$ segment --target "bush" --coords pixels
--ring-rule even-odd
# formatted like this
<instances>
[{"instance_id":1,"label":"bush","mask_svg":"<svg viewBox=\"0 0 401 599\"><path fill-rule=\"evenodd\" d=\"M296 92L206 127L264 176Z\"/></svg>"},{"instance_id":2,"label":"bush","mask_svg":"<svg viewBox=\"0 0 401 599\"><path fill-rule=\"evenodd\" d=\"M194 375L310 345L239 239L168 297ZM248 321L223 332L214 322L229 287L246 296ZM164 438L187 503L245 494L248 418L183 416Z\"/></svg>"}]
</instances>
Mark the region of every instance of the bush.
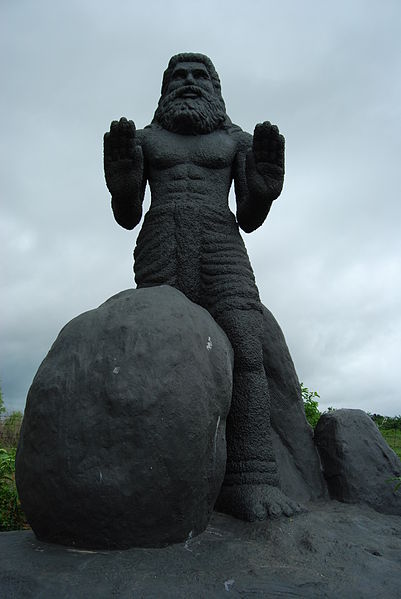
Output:
<instances>
[{"instance_id":1,"label":"bush","mask_svg":"<svg viewBox=\"0 0 401 599\"><path fill-rule=\"evenodd\" d=\"M0 448L0 531L20 530L28 527L26 520L21 507L15 483L15 449L8 450Z\"/></svg>"},{"instance_id":2,"label":"bush","mask_svg":"<svg viewBox=\"0 0 401 599\"><path fill-rule=\"evenodd\" d=\"M318 401L314 398L320 398L320 395L315 391L311 391L307 388L303 386L303 383L301 383L301 392L304 405L305 414L308 422L314 429L321 415L321 413L318 408Z\"/></svg>"},{"instance_id":3,"label":"bush","mask_svg":"<svg viewBox=\"0 0 401 599\"><path fill-rule=\"evenodd\" d=\"M367 413L371 418L381 430L399 430L401 433L401 416L397 416L393 417L383 416L379 414L373 414Z\"/></svg>"},{"instance_id":4,"label":"bush","mask_svg":"<svg viewBox=\"0 0 401 599\"><path fill-rule=\"evenodd\" d=\"M16 411L4 417L5 410L0 391L0 532L29 528L19 500L15 482L15 458L23 415L21 412Z\"/></svg>"},{"instance_id":5,"label":"bush","mask_svg":"<svg viewBox=\"0 0 401 599\"><path fill-rule=\"evenodd\" d=\"M0 447L7 448L13 448L17 447L19 438L23 415L21 411L15 411L7 416L0 418Z\"/></svg>"}]
</instances>

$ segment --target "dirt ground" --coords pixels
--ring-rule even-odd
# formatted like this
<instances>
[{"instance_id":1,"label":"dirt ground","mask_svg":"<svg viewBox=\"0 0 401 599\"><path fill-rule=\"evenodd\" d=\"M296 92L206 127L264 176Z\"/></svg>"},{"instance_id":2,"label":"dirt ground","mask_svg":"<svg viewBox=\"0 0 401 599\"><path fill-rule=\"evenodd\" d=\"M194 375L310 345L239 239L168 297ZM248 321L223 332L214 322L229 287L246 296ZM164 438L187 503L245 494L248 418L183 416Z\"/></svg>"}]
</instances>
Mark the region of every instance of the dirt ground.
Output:
<instances>
[{"instance_id":1,"label":"dirt ground","mask_svg":"<svg viewBox=\"0 0 401 599\"><path fill-rule=\"evenodd\" d=\"M164 549L132 549L125 551L83 551L38 542L31 531L0 533L0 598L5 599L23 598L32 599L78 599L195 598L239 597L244 598L364 598L401 598L401 516L381 515L369 507L331 502L307 505L308 511L293 518L257 523L246 523L216 512L206 531L197 537Z\"/></svg>"}]
</instances>

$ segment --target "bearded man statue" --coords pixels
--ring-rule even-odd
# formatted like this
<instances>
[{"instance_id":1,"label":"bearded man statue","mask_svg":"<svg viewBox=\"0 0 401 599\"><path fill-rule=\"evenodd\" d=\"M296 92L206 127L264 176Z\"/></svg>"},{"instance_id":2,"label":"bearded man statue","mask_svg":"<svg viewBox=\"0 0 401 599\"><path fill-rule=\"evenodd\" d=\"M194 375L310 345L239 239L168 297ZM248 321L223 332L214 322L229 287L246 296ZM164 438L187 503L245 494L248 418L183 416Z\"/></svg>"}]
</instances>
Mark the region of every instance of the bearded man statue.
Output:
<instances>
[{"instance_id":1,"label":"bearded man statue","mask_svg":"<svg viewBox=\"0 0 401 599\"><path fill-rule=\"evenodd\" d=\"M104 137L104 161L106 182L112 197L112 207L116 221L125 229L132 229L140 222L145 188L148 181L151 192L151 208L145 216L134 253L135 278L138 288L169 284L185 294L189 299L207 309L229 338L234 351L233 395L227 423L227 461L225 479L216 505L217 509L242 519L251 521L292 514L301 508L279 489L277 468L272 446L269 390L263 363L262 339L262 306L247 253L238 228L248 233L262 225L273 202L281 194L284 174L284 140L277 127L267 122L257 125L252 136L231 122L226 113L219 78L210 59L200 54L184 53L172 57L164 74L160 100L151 125L136 131L134 123L123 118L112 122L110 130ZM228 207L228 195L234 180L237 209L235 217Z\"/></svg>"}]
</instances>

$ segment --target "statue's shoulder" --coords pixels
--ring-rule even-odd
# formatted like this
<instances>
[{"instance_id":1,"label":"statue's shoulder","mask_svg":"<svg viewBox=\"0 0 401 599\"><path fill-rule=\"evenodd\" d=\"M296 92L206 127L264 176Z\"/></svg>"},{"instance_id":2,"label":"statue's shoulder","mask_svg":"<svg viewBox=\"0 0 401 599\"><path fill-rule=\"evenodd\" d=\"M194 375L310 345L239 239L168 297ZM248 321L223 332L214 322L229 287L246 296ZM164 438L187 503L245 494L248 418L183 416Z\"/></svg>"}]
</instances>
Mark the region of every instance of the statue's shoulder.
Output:
<instances>
[{"instance_id":1,"label":"statue's shoulder","mask_svg":"<svg viewBox=\"0 0 401 599\"><path fill-rule=\"evenodd\" d=\"M252 146L253 139L252 135L245 131L234 125L233 128L228 131L231 137L235 140L237 147L237 152L245 152L251 148Z\"/></svg>"},{"instance_id":2,"label":"statue's shoulder","mask_svg":"<svg viewBox=\"0 0 401 599\"><path fill-rule=\"evenodd\" d=\"M144 144L149 137L149 133L150 133L147 129L147 127L143 128L145 129L137 129L136 132L136 138L138 142L142 145Z\"/></svg>"},{"instance_id":3,"label":"statue's shoulder","mask_svg":"<svg viewBox=\"0 0 401 599\"><path fill-rule=\"evenodd\" d=\"M156 144L159 143L161 139L167 137L165 136L170 134L161 126L155 122L150 123L152 124L147 125L142 129L137 131L137 138L139 142L143 146L147 146L152 147Z\"/></svg>"}]
</instances>

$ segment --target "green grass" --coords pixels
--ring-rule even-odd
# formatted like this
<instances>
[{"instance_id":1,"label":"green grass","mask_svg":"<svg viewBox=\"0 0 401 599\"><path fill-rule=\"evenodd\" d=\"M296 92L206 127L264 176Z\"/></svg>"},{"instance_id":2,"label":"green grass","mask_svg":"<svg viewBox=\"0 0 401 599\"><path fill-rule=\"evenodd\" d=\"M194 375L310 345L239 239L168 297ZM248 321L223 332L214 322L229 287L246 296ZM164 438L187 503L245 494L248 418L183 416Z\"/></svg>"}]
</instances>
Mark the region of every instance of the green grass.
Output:
<instances>
[{"instance_id":1,"label":"green grass","mask_svg":"<svg viewBox=\"0 0 401 599\"><path fill-rule=\"evenodd\" d=\"M401 429L385 429L378 427L381 433L388 444L398 456L401 460Z\"/></svg>"}]
</instances>

